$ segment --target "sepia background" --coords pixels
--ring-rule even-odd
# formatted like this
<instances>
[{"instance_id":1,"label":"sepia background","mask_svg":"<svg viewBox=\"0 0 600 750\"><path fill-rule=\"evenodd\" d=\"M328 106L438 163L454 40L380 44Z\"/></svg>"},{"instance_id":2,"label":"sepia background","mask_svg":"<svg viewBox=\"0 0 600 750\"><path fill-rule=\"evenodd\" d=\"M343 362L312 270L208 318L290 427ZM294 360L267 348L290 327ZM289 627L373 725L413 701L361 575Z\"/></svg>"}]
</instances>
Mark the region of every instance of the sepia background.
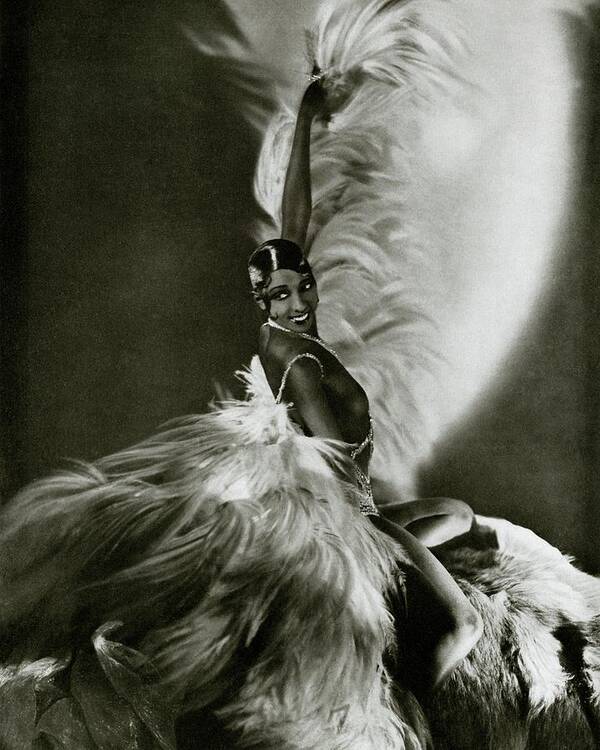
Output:
<instances>
[{"instance_id":1,"label":"sepia background","mask_svg":"<svg viewBox=\"0 0 600 750\"><path fill-rule=\"evenodd\" d=\"M2 311L2 497L72 458L92 459L130 444L174 416L205 409L218 382L233 388L233 372L253 354L258 318L247 290L245 259L253 244L250 229L258 211L252 197L252 176L260 142L223 78L219 60L202 55L190 40L190 31L204 38L243 31L262 62L299 94L306 80L303 27L310 26L317 0L237 0L237 19L219 2L37 0L4 17L2 45L4 109ZM417 206L434 240L445 248L446 293L440 299L440 323L450 360L451 417L420 476L421 494L462 497L478 511L527 525L595 571L600 570L600 431L599 152L600 74L597 13L590 23L558 13L544 30L508 14L504 24L473 26L471 41L489 86L478 111L460 119L441 111L432 120L416 179L435 179L436 191L426 205Z\"/></svg>"}]
</instances>

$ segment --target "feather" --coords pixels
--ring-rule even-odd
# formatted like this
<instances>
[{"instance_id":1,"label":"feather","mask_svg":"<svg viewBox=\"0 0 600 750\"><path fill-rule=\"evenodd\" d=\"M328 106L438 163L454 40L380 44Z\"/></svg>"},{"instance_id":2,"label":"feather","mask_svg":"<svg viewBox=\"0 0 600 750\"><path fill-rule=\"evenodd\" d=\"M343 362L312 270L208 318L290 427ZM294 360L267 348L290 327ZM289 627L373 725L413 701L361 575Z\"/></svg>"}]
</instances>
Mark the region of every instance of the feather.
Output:
<instances>
[{"instance_id":1,"label":"feather","mask_svg":"<svg viewBox=\"0 0 600 750\"><path fill-rule=\"evenodd\" d=\"M348 369L365 388L371 403L376 435L372 473L407 498L414 495L415 474L455 412L447 384L452 382L453 352L447 351L441 337L440 300L444 292L440 242L422 229L427 220L415 215L414 191L423 188L413 174L413 159L422 147L420 139L435 105L466 113L485 97L485 82L472 75L471 23L488 24L491 9L472 0L331 0L320 4L316 24L307 35L308 59L322 70L331 118L329 123L315 121L311 146L312 217L307 246L320 288L319 328L321 335L335 347ZM255 195L267 218L257 229L258 242L280 233L282 192L293 132L293 115L284 107L266 126L255 176ZM583 16L592 3L587 0L539 0L526 5L505 0L494 5L493 14L499 19L527 18L533 24L558 11Z\"/></svg>"},{"instance_id":2,"label":"feather","mask_svg":"<svg viewBox=\"0 0 600 750\"><path fill-rule=\"evenodd\" d=\"M311 262L318 278L321 297L320 328L369 395L377 435L373 472L410 495L412 467L431 443L434 419L426 396L435 388L434 375L439 356L435 344L435 328L425 309L430 290L424 291L422 272L427 256L412 234L401 206L409 174L405 144L396 141L400 111L451 79L449 62L450 34L434 39L413 2L388 3L377 0L366 3L323 4L316 29L310 36L310 54L325 71L324 84L330 98L344 102L328 128L316 129L312 146L313 214L309 239ZM289 111L282 111L268 126L256 170L255 195L270 220L269 233L276 232L280 224L281 198L294 121Z\"/></svg>"},{"instance_id":3,"label":"feather","mask_svg":"<svg viewBox=\"0 0 600 750\"><path fill-rule=\"evenodd\" d=\"M32 643L49 610L69 642L69 628L84 615L91 631L103 625L96 638L100 661L119 682L120 668L101 662L110 649L100 637L114 620L122 623L120 636L135 641L156 667L165 697L196 710L219 699L221 718L249 743L282 748L401 748L411 732L399 714L381 658L393 641L392 619L384 595L402 582L397 566L403 551L360 514L355 490L341 481L332 467L341 460L336 444L302 435L289 420L286 406L275 402L257 357L240 376L247 386L248 399L222 402L210 413L177 420L146 441L97 462L41 481L20 493L4 512L0 544L21 553L3 560L3 599L8 623L21 627L34 609L38 617L29 623ZM25 570L40 581L22 602L17 591ZM47 540L38 549L35 537Z\"/></svg>"},{"instance_id":4,"label":"feather","mask_svg":"<svg viewBox=\"0 0 600 750\"><path fill-rule=\"evenodd\" d=\"M441 558L482 616L484 623L483 637L472 652L458 667L425 708L432 725L434 739L454 747L473 747L483 731L493 747L561 748L569 745L571 738L578 737L577 748L595 747L588 721L592 710L592 721L597 721L597 709L600 704L600 685L596 675L600 580L577 571L559 551L529 531L496 519L479 519L499 532L500 549L481 551L462 549L443 553ZM566 627L579 634L581 641L581 675L572 674L571 656L558 634ZM574 682L587 679L588 707L582 704L581 685L575 691Z\"/></svg>"}]
</instances>

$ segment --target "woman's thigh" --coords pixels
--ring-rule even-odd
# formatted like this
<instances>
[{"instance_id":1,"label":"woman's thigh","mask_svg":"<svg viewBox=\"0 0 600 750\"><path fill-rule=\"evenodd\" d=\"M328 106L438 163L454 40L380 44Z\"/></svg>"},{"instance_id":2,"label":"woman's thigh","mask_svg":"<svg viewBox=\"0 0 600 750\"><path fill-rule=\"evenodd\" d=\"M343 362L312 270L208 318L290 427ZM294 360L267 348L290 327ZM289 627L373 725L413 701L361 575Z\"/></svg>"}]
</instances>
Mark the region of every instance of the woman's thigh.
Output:
<instances>
[{"instance_id":1,"label":"woman's thigh","mask_svg":"<svg viewBox=\"0 0 600 750\"><path fill-rule=\"evenodd\" d=\"M427 546L436 546L465 533L470 530L473 519L473 513L470 507L464 502L448 498L426 498L404 503L390 503L380 507L382 514L391 521L405 528L420 541Z\"/></svg>"}]
</instances>

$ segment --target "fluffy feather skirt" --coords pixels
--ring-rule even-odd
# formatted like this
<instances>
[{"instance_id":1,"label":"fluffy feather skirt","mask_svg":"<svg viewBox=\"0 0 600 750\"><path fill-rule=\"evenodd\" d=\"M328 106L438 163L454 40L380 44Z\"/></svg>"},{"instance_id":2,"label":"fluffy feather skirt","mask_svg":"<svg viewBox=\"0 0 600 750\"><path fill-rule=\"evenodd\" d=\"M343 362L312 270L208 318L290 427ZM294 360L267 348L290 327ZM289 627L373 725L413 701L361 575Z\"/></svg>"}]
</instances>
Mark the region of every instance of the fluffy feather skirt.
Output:
<instances>
[{"instance_id":1,"label":"fluffy feather skirt","mask_svg":"<svg viewBox=\"0 0 600 750\"><path fill-rule=\"evenodd\" d=\"M213 413L184 419L144 443L98 462L41 481L25 490L4 510L1 529L0 594L3 604L0 620L7 655L3 681L6 701L19 684L28 689L68 681L67 689L54 695L68 701L78 732L121 731L136 724L140 736L150 733L156 746L169 747L168 716L210 706L228 727L241 735L243 745L279 748L417 748L421 745L395 703L383 658L393 645L392 620L385 598L388 591L402 585L398 564L403 552L360 515L354 491L339 478L337 447L300 434L288 419L286 406L276 404L255 362L248 400L229 402ZM109 692L125 702L127 717L116 730L92 712ZM92 664L98 681L87 684L85 699L76 679L83 659ZM51 717L46 710L27 731L48 734ZM119 743L98 746L146 747L123 734ZM53 713L57 702L47 699Z\"/></svg>"},{"instance_id":2,"label":"fluffy feather skirt","mask_svg":"<svg viewBox=\"0 0 600 750\"><path fill-rule=\"evenodd\" d=\"M424 708L429 723L403 687L401 671L394 686L384 665L397 647L401 662L411 643L396 643L388 594L402 588L402 550L359 515L353 490L340 479L336 446L300 434L288 419L286 407L275 403L256 361L246 379L250 398L228 402L210 414L184 419L143 443L99 462L48 478L24 490L2 513L0 530L0 630L2 646L0 741L9 750L55 746L67 750L105 748L174 748L174 718L189 710L211 710L239 739L236 746L294 749L415 750L427 747L430 727L437 748L452 750L485 747L498 749L594 748L600 701L600 584L577 570L559 552L530 533L499 521L493 522L501 548L480 551L466 547L445 554L444 561L484 617L484 638Z\"/></svg>"}]
</instances>

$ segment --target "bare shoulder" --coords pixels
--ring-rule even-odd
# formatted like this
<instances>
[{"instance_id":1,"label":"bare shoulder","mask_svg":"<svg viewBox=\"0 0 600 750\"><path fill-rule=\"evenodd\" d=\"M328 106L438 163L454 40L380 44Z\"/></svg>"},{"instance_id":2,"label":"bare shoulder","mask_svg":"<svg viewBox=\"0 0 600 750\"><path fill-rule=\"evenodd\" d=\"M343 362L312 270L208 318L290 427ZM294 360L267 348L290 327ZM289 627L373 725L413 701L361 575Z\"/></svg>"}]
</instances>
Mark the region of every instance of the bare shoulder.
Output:
<instances>
[{"instance_id":1,"label":"bare shoulder","mask_svg":"<svg viewBox=\"0 0 600 750\"><path fill-rule=\"evenodd\" d=\"M277 331L267 326L262 326L259 337L259 357L268 378L278 381L292 362L297 362L303 370L302 364L307 364L310 370L315 366L308 364L310 360L318 360L322 371L322 366L315 353L313 344L305 339Z\"/></svg>"}]
</instances>

